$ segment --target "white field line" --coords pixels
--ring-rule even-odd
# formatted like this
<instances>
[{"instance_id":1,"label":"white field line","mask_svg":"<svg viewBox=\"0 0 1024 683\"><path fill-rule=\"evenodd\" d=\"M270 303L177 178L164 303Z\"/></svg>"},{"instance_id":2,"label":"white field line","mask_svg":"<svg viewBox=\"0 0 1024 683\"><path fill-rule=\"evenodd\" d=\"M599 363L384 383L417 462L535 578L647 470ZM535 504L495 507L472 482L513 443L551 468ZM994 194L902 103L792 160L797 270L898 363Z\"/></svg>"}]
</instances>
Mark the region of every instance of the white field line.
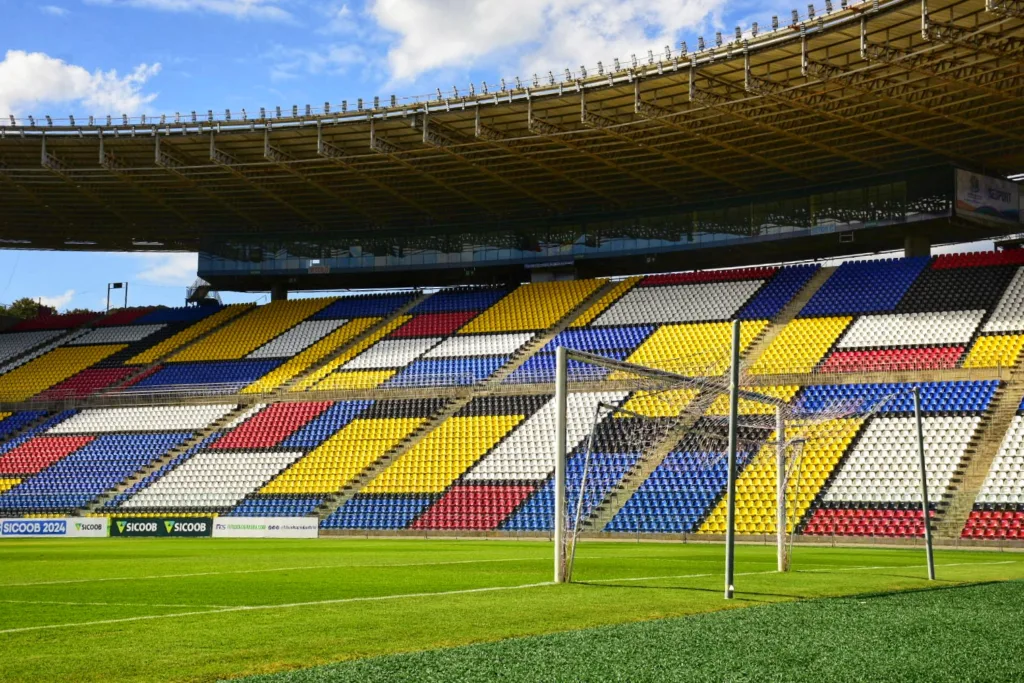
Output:
<instances>
[{"instance_id":1,"label":"white field line","mask_svg":"<svg viewBox=\"0 0 1024 683\"><path fill-rule=\"evenodd\" d=\"M723 572L680 575L674 575L639 577L630 577L611 579L598 579L588 580L583 583L602 583L648 581L660 580L702 578L717 576L724 576ZM827 573L845 571L866 571L892 569L919 569L924 567L916 565L894 565L892 566L862 566L839 568L826 568L795 570L795 573ZM938 564L935 567L982 566L1015 564L1019 561L1009 560L1008 561L952 563ZM777 570L736 573L736 576L748 576L772 574L779 574Z\"/></svg>"},{"instance_id":2,"label":"white field line","mask_svg":"<svg viewBox=\"0 0 1024 683\"><path fill-rule=\"evenodd\" d=\"M76 606L101 606L124 607L176 607L199 608L222 608L233 607L228 605L186 604L136 603L85 602L59 601L35 600L0 600L0 604L24 604L47 605Z\"/></svg>"},{"instance_id":3,"label":"white field line","mask_svg":"<svg viewBox=\"0 0 1024 683\"><path fill-rule=\"evenodd\" d=\"M538 561L550 562L550 557L539 557L537 558L503 558L468 560L412 563L376 564L356 564L300 566L254 569L201 572L125 577L103 577L0 584L0 588L88 583L98 582L152 580L209 576L229 575L329 569L333 570L367 568L392 568L442 566L486 563Z\"/></svg>"},{"instance_id":4,"label":"white field line","mask_svg":"<svg viewBox=\"0 0 1024 683\"><path fill-rule=\"evenodd\" d=\"M240 606L156 615L147 615L85 622L43 625L5 629L0 630L0 634L6 634L66 628L79 628L88 626L103 625L162 619L238 612L259 611L363 602L424 598L526 589L555 585L549 581L522 585L490 587L433 592L427 592L373 596L365 596L304 602L249 606Z\"/></svg>"}]
</instances>

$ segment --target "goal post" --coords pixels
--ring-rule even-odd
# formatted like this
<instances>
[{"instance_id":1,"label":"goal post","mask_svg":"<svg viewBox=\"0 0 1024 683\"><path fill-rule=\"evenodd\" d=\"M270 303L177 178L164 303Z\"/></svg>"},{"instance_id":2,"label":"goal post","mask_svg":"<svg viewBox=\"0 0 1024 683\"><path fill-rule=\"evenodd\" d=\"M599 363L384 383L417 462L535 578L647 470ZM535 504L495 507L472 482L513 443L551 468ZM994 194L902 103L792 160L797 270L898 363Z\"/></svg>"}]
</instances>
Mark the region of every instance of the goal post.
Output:
<instances>
[{"instance_id":1,"label":"goal post","mask_svg":"<svg viewBox=\"0 0 1024 683\"><path fill-rule=\"evenodd\" d=\"M721 348L705 374L700 374L700 355L677 359L654 368L563 347L556 348L553 524L555 584L572 581L575 545L582 533L606 529L658 467L667 467L669 455L689 458L685 466L724 477L722 497L681 533L701 531L725 535L725 599L734 595L735 533L765 533L774 525L778 572L790 571L793 536L814 499L804 489L803 476L814 477L815 449L838 438L850 438L871 418L895 398L914 396L920 481L930 579L934 576L919 392L901 385L887 396L868 398L843 396L791 403L799 387L761 386L770 378L744 374L739 361L739 324L735 324L729 357ZM581 440L577 399L570 400L569 363L574 363L573 377L586 376L574 366L600 368L605 389L622 395L622 402L611 404L599 400L586 410L593 413L589 437ZM753 527L746 511L737 525L736 481L760 481L773 476L775 486L759 492L770 495L775 509ZM634 460L617 477L621 484L631 478L621 494L608 484L601 458L609 456L608 443L624 446ZM625 418L634 423L628 441L606 442L599 434L621 433L626 427L609 418ZM627 529L675 532L646 512L647 516ZM628 404L637 398L662 401L652 413ZM687 368L689 373L673 372L663 367ZM577 432L570 445L566 433L572 429ZM573 390L587 392L585 385L574 384ZM573 406L574 427L570 427L570 402Z\"/></svg>"}]
</instances>

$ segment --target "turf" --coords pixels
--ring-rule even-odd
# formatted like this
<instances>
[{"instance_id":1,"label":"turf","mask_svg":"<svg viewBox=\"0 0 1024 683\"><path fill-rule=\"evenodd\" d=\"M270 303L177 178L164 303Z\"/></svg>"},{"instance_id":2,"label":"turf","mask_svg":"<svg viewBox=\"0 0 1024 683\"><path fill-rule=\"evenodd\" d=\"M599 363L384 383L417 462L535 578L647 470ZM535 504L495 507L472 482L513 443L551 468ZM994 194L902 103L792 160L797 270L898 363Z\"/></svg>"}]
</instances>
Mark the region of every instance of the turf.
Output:
<instances>
[{"instance_id":1,"label":"turf","mask_svg":"<svg viewBox=\"0 0 1024 683\"><path fill-rule=\"evenodd\" d=\"M731 608L822 597L927 588L921 550L797 548L793 574L776 575L771 546L738 547L737 601L722 601L722 547L717 545L585 543L578 550L577 585L551 586L551 544L531 541L375 540L108 539L86 540L5 540L0 546L0 681L200 681L290 670L339 661L696 614ZM1024 578L1024 556L988 552L938 551L940 585Z\"/></svg>"},{"instance_id":2,"label":"turf","mask_svg":"<svg viewBox=\"0 0 1024 683\"><path fill-rule=\"evenodd\" d=\"M245 679L245 683L306 683L462 681L805 681L819 683L838 681L1020 681L1024 675L1024 583L1007 582L848 598L821 599L501 641L495 643L371 659Z\"/></svg>"}]
</instances>

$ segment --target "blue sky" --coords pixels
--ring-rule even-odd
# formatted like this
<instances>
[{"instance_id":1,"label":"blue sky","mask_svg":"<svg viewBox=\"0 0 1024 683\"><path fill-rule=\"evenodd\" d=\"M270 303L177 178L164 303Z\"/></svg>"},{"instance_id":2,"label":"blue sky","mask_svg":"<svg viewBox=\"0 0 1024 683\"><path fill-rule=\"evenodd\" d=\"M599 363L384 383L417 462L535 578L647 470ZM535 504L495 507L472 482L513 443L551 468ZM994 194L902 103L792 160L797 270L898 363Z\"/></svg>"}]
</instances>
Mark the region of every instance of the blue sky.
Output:
<instances>
[{"instance_id":1,"label":"blue sky","mask_svg":"<svg viewBox=\"0 0 1024 683\"><path fill-rule=\"evenodd\" d=\"M671 47L678 52L680 39L694 45L699 34L711 41L716 29L730 35L734 26L769 25L772 13L788 17L794 3L710 0L47 0L0 0L0 116L68 117L200 112L249 111L346 100L415 96L487 83L588 66ZM195 255L80 254L0 251L0 302L23 296L40 297L57 307L97 307L105 298L106 282L123 280L131 283L130 303L178 304L195 274ZM231 295L229 300L254 300L261 295Z\"/></svg>"}]
</instances>

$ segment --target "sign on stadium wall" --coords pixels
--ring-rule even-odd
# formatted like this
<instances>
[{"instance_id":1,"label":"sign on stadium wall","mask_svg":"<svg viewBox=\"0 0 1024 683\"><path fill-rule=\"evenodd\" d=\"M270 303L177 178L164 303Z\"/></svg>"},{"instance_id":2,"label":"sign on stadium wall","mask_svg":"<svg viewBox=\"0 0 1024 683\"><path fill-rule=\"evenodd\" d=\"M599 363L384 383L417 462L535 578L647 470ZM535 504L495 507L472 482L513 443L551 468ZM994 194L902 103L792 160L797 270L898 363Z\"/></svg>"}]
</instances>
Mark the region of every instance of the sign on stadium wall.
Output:
<instances>
[{"instance_id":1,"label":"sign on stadium wall","mask_svg":"<svg viewBox=\"0 0 1024 683\"><path fill-rule=\"evenodd\" d=\"M268 518L254 517L221 517L214 520L213 537L256 538L318 538L318 519L311 517L272 517Z\"/></svg>"},{"instance_id":2,"label":"sign on stadium wall","mask_svg":"<svg viewBox=\"0 0 1024 683\"><path fill-rule=\"evenodd\" d=\"M212 535L213 518L175 517L160 517L158 518L113 518L110 522L110 536L155 537L208 537Z\"/></svg>"},{"instance_id":3,"label":"sign on stadium wall","mask_svg":"<svg viewBox=\"0 0 1024 683\"><path fill-rule=\"evenodd\" d=\"M93 518L74 517L70 518L36 519L0 519L0 537L72 537L76 538L103 537L108 536L108 520L104 518Z\"/></svg>"},{"instance_id":4,"label":"sign on stadium wall","mask_svg":"<svg viewBox=\"0 0 1024 683\"><path fill-rule=\"evenodd\" d=\"M995 178L963 170L956 169L956 210L959 215L971 215L1020 222L1021 214L1019 188L1016 183L1003 179Z\"/></svg>"}]
</instances>

